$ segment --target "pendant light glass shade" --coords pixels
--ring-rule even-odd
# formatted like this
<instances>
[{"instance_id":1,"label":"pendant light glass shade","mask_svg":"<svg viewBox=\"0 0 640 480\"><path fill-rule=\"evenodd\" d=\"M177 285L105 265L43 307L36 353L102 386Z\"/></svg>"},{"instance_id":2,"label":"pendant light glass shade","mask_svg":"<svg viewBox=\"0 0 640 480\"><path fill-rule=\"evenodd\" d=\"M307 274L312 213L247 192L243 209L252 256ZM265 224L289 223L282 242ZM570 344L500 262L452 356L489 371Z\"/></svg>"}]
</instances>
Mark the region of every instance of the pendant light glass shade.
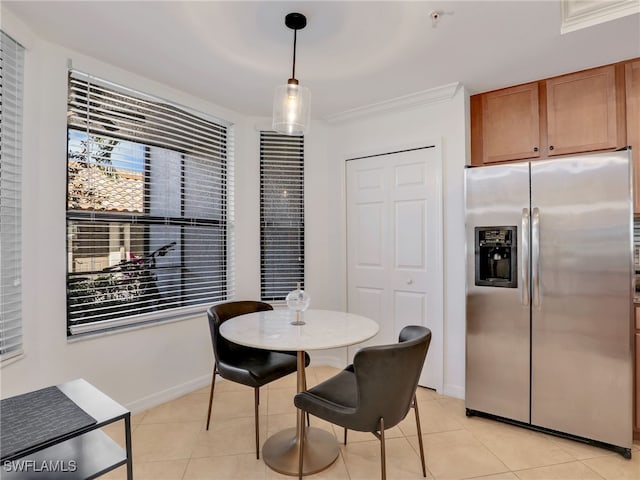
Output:
<instances>
[{"instance_id":1,"label":"pendant light glass shade","mask_svg":"<svg viewBox=\"0 0 640 480\"><path fill-rule=\"evenodd\" d=\"M291 12L285 18L285 25L294 31L292 74L286 85L277 87L275 92L273 105L272 128L275 131L287 135L303 135L308 132L310 123L310 104L311 96L308 88L300 86L298 81L295 77L296 47L297 31L304 28L307 23L306 17L302 13Z\"/></svg>"},{"instance_id":2,"label":"pendant light glass shade","mask_svg":"<svg viewBox=\"0 0 640 480\"><path fill-rule=\"evenodd\" d=\"M273 114L272 129L277 132L288 135L303 135L309 131L310 119L310 109L311 95L308 88L300 86L296 79L290 79L288 84L276 87L273 106Z\"/></svg>"}]
</instances>

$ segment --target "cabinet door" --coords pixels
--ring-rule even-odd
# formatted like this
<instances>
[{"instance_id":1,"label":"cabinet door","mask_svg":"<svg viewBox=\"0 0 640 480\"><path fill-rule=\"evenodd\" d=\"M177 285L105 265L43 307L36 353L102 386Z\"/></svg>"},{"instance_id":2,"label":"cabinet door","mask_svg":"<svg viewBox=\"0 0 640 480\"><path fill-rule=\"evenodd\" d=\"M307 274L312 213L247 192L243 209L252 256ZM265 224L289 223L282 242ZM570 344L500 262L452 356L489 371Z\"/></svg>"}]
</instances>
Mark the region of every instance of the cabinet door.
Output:
<instances>
[{"instance_id":1,"label":"cabinet door","mask_svg":"<svg viewBox=\"0 0 640 480\"><path fill-rule=\"evenodd\" d=\"M635 430L640 432L640 333L635 333L635 349L636 353L635 370L635 421L634 430Z\"/></svg>"},{"instance_id":2,"label":"cabinet door","mask_svg":"<svg viewBox=\"0 0 640 480\"><path fill-rule=\"evenodd\" d=\"M611 65L546 80L548 133L548 156L611 149L616 148L618 140L615 67Z\"/></svg>"},{"instance_id":3,"label":"cabinet door","mask_svg":"<svg viewBox=\"0 0 640 480\"><path fill-rule=\"evenodd\" d=\"M632 146L632 153L634 172L634 213L640 214L640 60L626 64L626 70L625 74L626 82L627 131L627 143Z\"/></svg>"},{"instance_id":4,"label":"cabinet door","mask_svg":"<svg viewBox=\"0 0 640 480\"><path fill-rule=\"evenodd\" d=\"M482 160L484 164L489 163L521 159L536 158L540 156L539 148L540 132L538 93L538 82L492 92L482 95Z\"/></svg>"}]
</instances>

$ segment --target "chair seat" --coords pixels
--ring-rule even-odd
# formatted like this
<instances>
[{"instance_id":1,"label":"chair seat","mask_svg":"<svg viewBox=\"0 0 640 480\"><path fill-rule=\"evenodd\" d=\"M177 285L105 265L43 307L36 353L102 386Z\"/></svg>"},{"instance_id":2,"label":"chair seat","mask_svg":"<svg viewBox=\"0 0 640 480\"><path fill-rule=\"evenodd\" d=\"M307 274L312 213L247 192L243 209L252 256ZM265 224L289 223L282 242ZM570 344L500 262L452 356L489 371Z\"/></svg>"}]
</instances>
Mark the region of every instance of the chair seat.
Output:
<instances>
[{"instance_id":1,"label":"chair seat","mask_svg":"<svg viewBox=\"0 0 640 480\"><path fill-rule=\"evenodd\" d=\"M304 392L298 393L294 398L295 406L313 415L349 429L362 431L357 421L353 416L356 412L358 393L355 374L351 365L338 374L316 386Z\"/></svg>"},{"instance_id":2,"label":"chair seat","mask_svg":"<svg viewBox=\"0 0 640 480\"><path fill-rule=\"evenodd\" d=\"M289 374L296 372L297 368L297 359L294 354L290 354L264 350L247 348L243 350L242 355L237 355L234 359L233 365L221 361L217 364L219 373L222 378L252 387L260 387Z\"/></svg>"}]
</instances>

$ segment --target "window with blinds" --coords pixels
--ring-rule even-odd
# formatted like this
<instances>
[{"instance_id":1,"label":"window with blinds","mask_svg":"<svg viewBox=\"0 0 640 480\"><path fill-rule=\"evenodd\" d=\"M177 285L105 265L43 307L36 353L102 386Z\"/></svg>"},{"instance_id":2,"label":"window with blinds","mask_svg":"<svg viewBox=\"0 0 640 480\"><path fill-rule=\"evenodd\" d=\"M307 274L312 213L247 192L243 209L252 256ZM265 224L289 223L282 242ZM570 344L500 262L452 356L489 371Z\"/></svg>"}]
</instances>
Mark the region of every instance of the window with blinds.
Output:
<instances>
[{"instance_id":1,"label":"window with blinds","mask_svg":"<svg viewBox=\"0 0 640 480\"><path fill-rule=\"evenodd\" d=\"M304 233L304 136L289 136L263 130L260 134L260 222L261 244L261 298L265 301L283 301L287 294L298 286L304 289L304 266L305 262Z\"/></svg>"},{"instance_id":2,"label":"window with blinds","mask_svg":"<svg viewBox=\"0 0 640 480\"><path fill-rule=\"evenodd\" d=\"M76 71L70 71L68 92L67 241L67 314L69 335L164 319L203 310L203 306L227 299L232 295L233 285L228 255L232 224L228 213L232 187L231 161L232 141L228 125L161 100Z\"/></svg>"},{"instance_id":3,"label":"window with blinds","mask_svg":"<svg viewBox=\"0 0 640 480\"><path fill-rule=\"evenodd\" d=\"M22 251L21 221L22 155L24 48L4 32L0 32L0 259L0 358L4 360L22 353L22 291L21 287Z\"/></svg>"}]
</instances>

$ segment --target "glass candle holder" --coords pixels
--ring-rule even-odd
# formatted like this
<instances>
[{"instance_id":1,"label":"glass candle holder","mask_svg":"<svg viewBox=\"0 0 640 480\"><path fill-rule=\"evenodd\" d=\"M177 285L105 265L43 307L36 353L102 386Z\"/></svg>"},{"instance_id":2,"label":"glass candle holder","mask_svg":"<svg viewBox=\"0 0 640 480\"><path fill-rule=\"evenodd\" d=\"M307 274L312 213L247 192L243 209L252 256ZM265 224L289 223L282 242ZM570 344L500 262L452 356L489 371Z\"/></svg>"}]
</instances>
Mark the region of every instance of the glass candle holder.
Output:
<instances>
[{"instance_id":1,"label":"glass candle holder","mask_svg":"<svg viewBox=\"0 0 640 480\"><path fill-rule=\"evenodd\" d=\"M296 312L296 320L290 323L293 325L303 325L306 323L302 319L302 315L305 310L307 310L310 304L310 297L305 291L300 288L300 284L298 284L297 288L289 293L286 298L286 302L289 309Z\"/></svg>"}]
</instances>

